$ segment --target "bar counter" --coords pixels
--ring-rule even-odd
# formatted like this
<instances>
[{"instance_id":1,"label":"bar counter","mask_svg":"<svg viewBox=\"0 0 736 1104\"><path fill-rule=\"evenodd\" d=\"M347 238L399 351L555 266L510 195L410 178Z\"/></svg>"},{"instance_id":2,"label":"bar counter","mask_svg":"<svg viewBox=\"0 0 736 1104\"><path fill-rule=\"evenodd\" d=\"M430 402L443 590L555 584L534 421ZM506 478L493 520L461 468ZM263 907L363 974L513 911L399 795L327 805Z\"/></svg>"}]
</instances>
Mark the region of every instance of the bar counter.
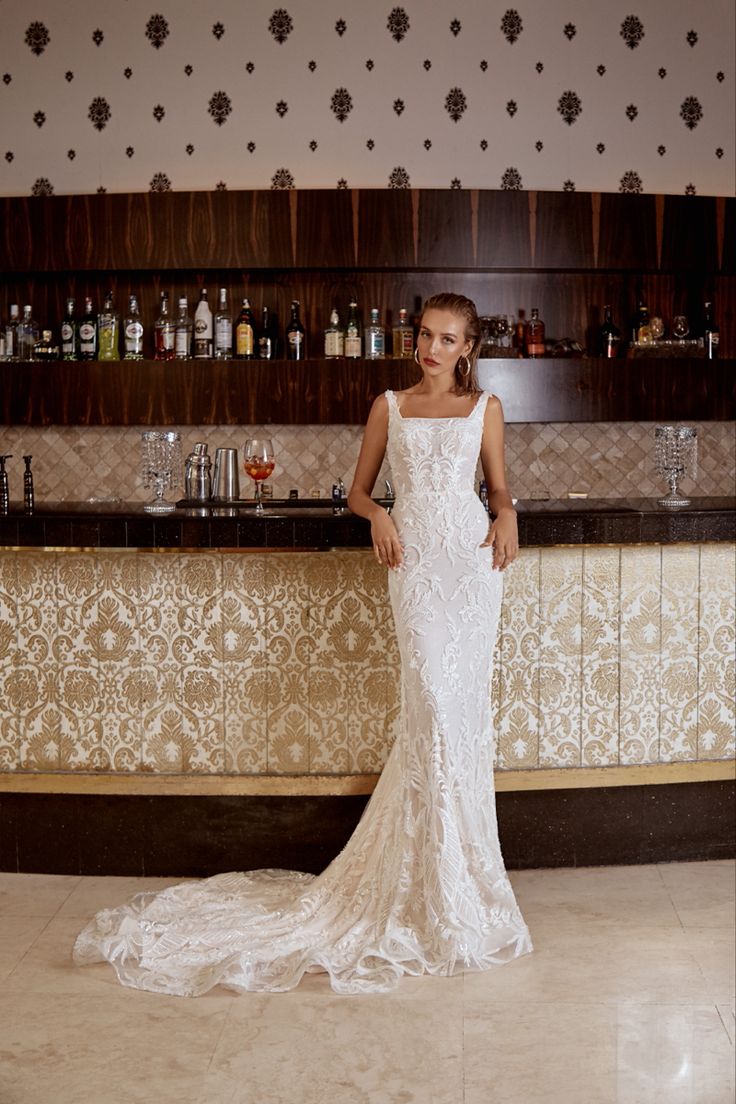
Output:
<instances>
[{"instance_id":1,"label":"bar counter","mask_svg":"<svg viewBox=\"0 0 736 1104\"><path fill-rule=\"evenodd\" d=\"M370 546L369 524L346 509L337 515L328 500L271 501L262 518L255 516L253 502L177 509L169 514L155 516L144 512L142 504L118 502L68 502L40 504L32 514L26 514L14 503L8 515L0 517L0 548L23 547L154 549L264 549L324 551ZM525 500L517 502L520 546L529 548L561 545L702 542L733 541L736 537L736 497L693 498L690 506L674 510L658 506L656 499L605 499Z\"/></svg>"}]
</instances>

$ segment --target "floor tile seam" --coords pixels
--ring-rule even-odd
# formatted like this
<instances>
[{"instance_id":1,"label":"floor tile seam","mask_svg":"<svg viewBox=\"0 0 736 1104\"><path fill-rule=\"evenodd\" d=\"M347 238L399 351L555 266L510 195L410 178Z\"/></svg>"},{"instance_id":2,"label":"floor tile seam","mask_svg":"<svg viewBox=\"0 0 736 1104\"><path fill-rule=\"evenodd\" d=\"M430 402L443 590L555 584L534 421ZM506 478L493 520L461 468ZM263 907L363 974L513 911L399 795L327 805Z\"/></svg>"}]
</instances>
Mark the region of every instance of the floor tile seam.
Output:
<instances>
[{"instance_id":1,"label":"floor tile seam","mask_svg":"<svg viewBox=\"0 0 736 1104\"><path fill-rule=\"evenodd\" d=\"M732 1049L734 1048L734 1039L729 1031L728 1026L724 1019L718 1004L714 1006L719 1019L719 1020L725 1032Z\"/></svg>"},{"instance_id":2,"label":"floor tile seam","mask_svg":"<svg viewBox=\"0 0 736 1104\"><path fill-rule=\"evenodd\" d=\"M40 918L46 920L43 926L36 935L32 941L16 961L10 970L5 976L3 980L3 984L7 984L11 979L16 970L21 966L28 955L35 947L38 941L48 929L54 918L53 916L46 918ZM26 916L22 919L28 919Z\"/></svg>"}]
</instances>

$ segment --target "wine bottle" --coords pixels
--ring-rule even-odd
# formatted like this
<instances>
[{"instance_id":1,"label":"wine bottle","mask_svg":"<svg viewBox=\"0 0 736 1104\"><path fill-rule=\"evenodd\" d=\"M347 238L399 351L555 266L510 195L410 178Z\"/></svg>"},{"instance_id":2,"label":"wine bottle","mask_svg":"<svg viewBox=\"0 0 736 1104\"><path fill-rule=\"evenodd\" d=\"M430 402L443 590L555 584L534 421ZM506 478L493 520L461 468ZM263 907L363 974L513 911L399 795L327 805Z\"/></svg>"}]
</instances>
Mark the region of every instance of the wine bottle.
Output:
<instances>
[{"instance_id":1,"label":"wine bottle","mask_svg":"<svg viewBox=\"0 0 736 1104\"><path fill-rule=\"evenodd\" d=\"M286 359L301 360L306 357L306 346L305 331L299 317L300 309L300 300L293 300L291 304L291 317L286 329Z\"/></svg>"},{"instance_id":2,"label":"wine bottle","mask_svg":"<svg viewBox=\"0 0 736 1104\"><path fill-rule=\"evenodd\" d=\"M705 356L709 359L716 359L719 353L720 333L718 325L714 318L713 305L710 301L704 304L704 338Z\"/></svg>"},{"instance_id":3,"label":"wine bottle","mask_svg":"<svg viewBox=\"0 0 736 1104\"><path fill-rule=\"evenodd\" d=\"M242 306L235 325L235 356L239 359L253 359L255 355L256 344L255 339L255 327L249 298L242 298Z\"/></svg>"},{"instance_id":4,"label":"wine bottle","mask_svg":"<svg viewBox=\"0 0 736 1104\"><path fill-rule=\"evenodd\" d=\"M125 355L124 360L143 360L143 339L144 331L136 295L130 295L128 313L124 321L123 327Z\"/></svg>"},{"instance_id":5,"label":"wine bottle","mask_svg":"<svg viewBox=\"0 0 736 1104\"><path fill-rule=\"evenodd\" d=\"M598 352L601 357L608 358L614 358L618 356L621 338L621 331L614 323L612 317L612 311L610 305L605 305L603 309L604 315L604 320L599 331L599 347Z\"/></svg>"},{"instance_id":6,"label":"wine bottle","mask_svg":"<svg viewBox=\"0 0 736 1104\"><path fill-rule=\"evenodd\" d=\"M333 309L330 315L330 319L328 327L324 330L324 352L325 358L339 358L344 356L344 334L339 322L339 315L337 310Z\"/></svg>"},{"instance_id":7,"label":"wine bottle","mask_svg":"<svg viewBox=\"0 0 736 1104\"><path fill-rule=\"evenodd\" d=\"M96 360L98 336L97 318L93 311L92 299L86 296L84 313L79 326L79 360Z\"/></svg>"},{"instance_id":8,"label":"wine bottle","mask_svg":"<svg viewBox=\"0 0 736 1104\"><path fill-rule=\"evenodd\" d=\"M195 311L194 322L194 357L200 359L212 358L213 348L213 319L211 310L209 306L207 288L201 288L200 297Z\"/></svg>"},{"instance_id":9,"label":"wine bottle","mask_svg":"<svg viewBox=\"0 0 736 1104\"><path fill-rule=\"evenodd\" d=\"M233 330L232 317L229 306L226 288L220 288L218 308L214 320L214 353L215 359L225 360L232 358L233 348Z\"/></svg>"},{"instance_id":10,"label":"wine bottle","mask_svg":"<svg viewBox=\"0 0 736 1104\"><path fill-rule=\"evenodd\" d=\"M66 361L76 361L78 357L78 328L75 316L75 298L66 298L66 312L60 328L61 340L61 351L62 359Z\"/></svg>"},{"instance_id":11,"label":"wine bottle","mask_svg":"<svg viewBox=\"0 0 736 1104\"><path fill-rule=\"evenodd\" d=\"M532 308L530 320L526 324L525 334L526 356L530 358L537 358L544 357L545 353L545 324L539 317L539 312L537 308Z\"/></svg>"},{"instance_id":12,"label":"wine bottle","mask_svg":"<svg viewBox=\"0 0 736 1104\"><path fill-rule=\"evenodd\" d=\"M168 293L164 290L161 294L160 313L154 325L154 359L162 361L168 361L174 359L175 353L175 324L168 312Z\"/></svg>"},{"instance_id":13,"label":"wine bottle","mask_svg":"<svg viewBox=\"0 0 736 1104\"><path fill-rule=\"evenodd\" d=\"M351 298L349 305L345 336L344 349L346 358L356 359L361 357L362 353L362 338L358 313L357 302L355 298Z\"/></svg>"}]
</instances>

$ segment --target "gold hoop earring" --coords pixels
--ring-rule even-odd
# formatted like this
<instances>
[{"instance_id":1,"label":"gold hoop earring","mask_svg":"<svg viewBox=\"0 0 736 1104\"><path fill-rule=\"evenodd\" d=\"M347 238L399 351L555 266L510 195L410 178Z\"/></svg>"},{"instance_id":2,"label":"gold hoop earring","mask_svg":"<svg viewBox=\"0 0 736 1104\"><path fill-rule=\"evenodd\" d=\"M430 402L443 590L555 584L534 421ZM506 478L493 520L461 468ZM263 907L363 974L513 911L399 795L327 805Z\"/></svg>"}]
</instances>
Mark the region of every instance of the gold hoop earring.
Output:
<instances>
[{"instance_id":1,"label":"gold hoop earring","mask_svg":"<svg viewBox=\"0 0 736 1104\"><path fill-rule=\"evenodd\" d=\"M462 354L458 359L456 367L462 377L467 379L471 371L471 365L469 359ZM460 365L462 361L465 365Z\"/></svg>"},{"instance_id":2,"label":"gold hoop earring","mask_svg":"<svg viewBox=\"0 0 736 1104\"><path fill-rule=\"evenodd\" d=\"M418 349L419 348L415 347L414 354L414 360L417 365L417 366L421 367L421 362L418 356Z\"/></svg>"}]
</instances>

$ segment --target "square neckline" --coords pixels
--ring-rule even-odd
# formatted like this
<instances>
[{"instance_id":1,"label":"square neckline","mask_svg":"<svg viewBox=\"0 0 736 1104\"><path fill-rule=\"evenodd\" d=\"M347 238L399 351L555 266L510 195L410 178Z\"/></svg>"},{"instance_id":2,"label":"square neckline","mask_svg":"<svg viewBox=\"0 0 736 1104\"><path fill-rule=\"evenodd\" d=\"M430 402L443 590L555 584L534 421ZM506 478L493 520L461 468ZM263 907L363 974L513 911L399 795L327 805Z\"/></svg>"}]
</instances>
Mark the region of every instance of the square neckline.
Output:
<instances>
[{"instance_id":1,"label":"square neckline","mask_svg":"<svg viewBox=\"0 0 736 1104\"><path fill-rule=\"evenodd\" d=\"M468 415L456 416L406 416L402 414L394 391L390 389L390 394L392 395L397 416L402 421L439 421L468 420L474 416L478 407L487 393L482 390L471 411Z\"/></svg>"}]
</instances>

